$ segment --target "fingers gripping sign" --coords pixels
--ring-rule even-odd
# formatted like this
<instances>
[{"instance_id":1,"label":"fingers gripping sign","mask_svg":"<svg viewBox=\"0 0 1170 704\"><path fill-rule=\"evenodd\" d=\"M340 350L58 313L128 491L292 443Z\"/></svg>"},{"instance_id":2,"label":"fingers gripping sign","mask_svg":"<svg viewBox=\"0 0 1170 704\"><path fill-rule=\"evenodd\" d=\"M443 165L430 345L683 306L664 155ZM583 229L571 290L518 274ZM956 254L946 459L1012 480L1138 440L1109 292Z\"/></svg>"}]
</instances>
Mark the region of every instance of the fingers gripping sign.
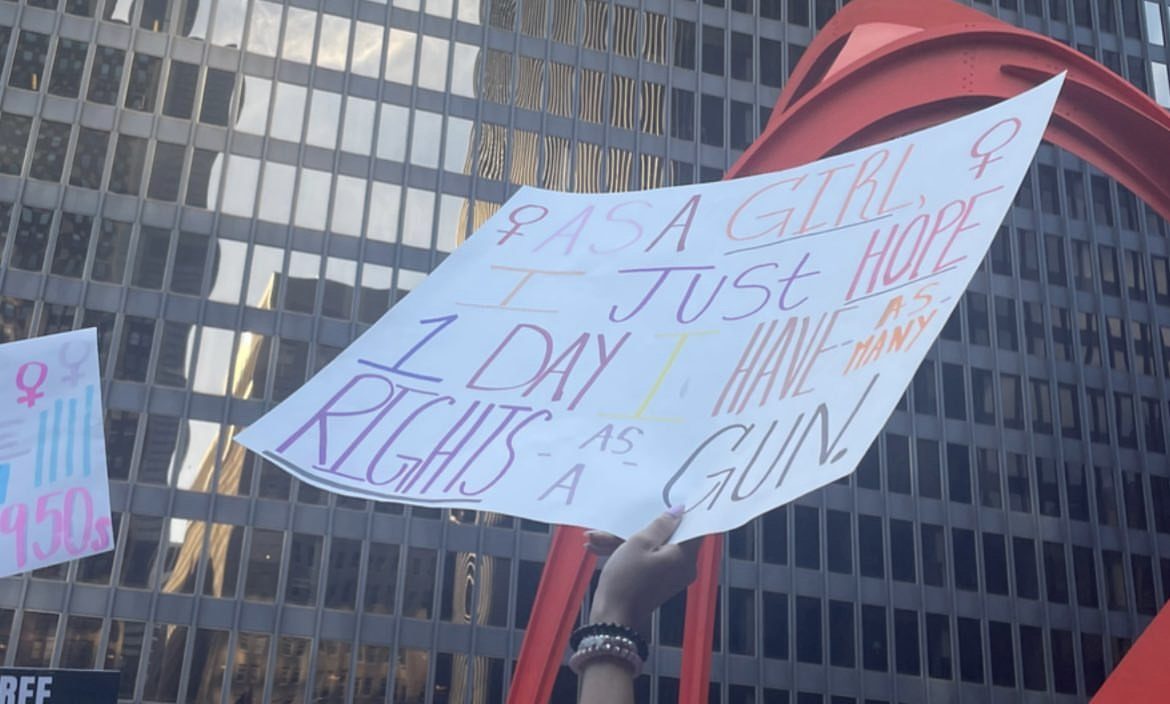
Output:
<instances>
[{"instance_id":1,"label":"fingers gripping sign","mask_svg":"<svg viewBox=\"0 0 1170 704\"><path fill-rule=\"evenodd\" d=\"M696 573L696 560L701 541L697 539L680 544L668 543L683 519L683 506L675 506L655 519L652 523L623 543L608 534L590 532L588 546L591 551L602 554L612 551L612 555L604 567L594 597L590 618L592 623L614 623L636 628L645 622L655 609L694 580Z\"/></svg>"}]
</instances>

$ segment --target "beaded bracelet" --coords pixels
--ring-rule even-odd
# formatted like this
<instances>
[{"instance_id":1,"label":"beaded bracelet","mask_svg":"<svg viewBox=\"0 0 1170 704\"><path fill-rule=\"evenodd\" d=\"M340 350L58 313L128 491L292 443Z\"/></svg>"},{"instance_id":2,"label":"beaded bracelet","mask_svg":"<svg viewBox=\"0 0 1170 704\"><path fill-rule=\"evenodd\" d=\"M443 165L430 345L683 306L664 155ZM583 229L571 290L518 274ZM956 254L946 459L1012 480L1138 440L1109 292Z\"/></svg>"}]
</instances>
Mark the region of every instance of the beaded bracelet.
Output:
<instances>
[{"instance_id":1,"label":"beaded bracelet","mask_svg":"<svg viewBox=\"0 0 1170 704\"><path fill-rule=\"evenodd\" d=\"M633 643L638 657L644 662L648 656L648 647L645 640L634 629L615 623L597 623L580 627L573 632L570 638L570 645L573 650L579 649L584 639L590 636L614 636L626 639Z\"/></svg>"},{"instance_id":2,"label":"beaded bracelet","mask_svg":"<svg viewBox=\"0 0 1170 704\"><path fill-rule=\"evenodd\" d=\"M630 639L614 635L597 635L587 637L583 645L570 657L569 666L574 673L580 675L587 664L600 659L605 659L623 662L631 667L633 678L638 678L642 671L644 659L639 656L636 650L636 644Z\"/></svg>"}]
</instances>

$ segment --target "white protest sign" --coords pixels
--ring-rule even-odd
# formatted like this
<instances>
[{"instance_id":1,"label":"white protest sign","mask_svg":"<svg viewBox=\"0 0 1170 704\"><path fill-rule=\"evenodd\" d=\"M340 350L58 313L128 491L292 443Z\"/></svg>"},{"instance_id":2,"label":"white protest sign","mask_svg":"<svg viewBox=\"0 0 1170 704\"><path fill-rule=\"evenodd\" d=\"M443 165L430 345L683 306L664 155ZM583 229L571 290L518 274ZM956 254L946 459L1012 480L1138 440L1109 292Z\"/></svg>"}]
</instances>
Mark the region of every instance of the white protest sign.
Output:
<instances>
[{"instance_id":1,"label":"white protest sign","mask_svg":"<svg viewBox=\"0 0 1170 704\"><path fill-rule=\"evenodd\" d=\"M113 549L96 334L95 329L85 329L0 345L0 517L0 576L24 572Z\"/></svg>"},{"instance_id":2,"label":"white protest sign","mask_svg":"<svg viewBox=\"0 0 1170 704\"><path fill-rule=\"evenodd\" d=\"M645 192L585 195L523 189L424 282L304 387L241 434L238 440L304 481L341 494L413 504L480 509L629 535L668 505L684 503L688 511L676 539L730 529L852 471L883 425L985 254L1041 139L1063 79L1059 77L1012 100L929 130L780 173Z\"/></svg>"}]
</instances>

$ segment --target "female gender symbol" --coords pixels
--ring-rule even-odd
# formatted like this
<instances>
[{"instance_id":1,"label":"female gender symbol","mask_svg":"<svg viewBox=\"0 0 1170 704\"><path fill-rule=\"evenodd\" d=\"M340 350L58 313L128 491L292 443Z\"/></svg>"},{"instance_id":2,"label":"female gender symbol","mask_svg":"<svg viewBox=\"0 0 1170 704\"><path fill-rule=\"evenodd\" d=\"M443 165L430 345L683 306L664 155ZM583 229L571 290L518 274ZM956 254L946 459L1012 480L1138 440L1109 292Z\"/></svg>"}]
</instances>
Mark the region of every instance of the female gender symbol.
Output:
<instances>
[{"instance_id":1,"label":"female gender symbol","mask_svg":"<svg viewBox=\"0 0 1170 704\"><path fill-rule=\"evenodd\" d=\"M16 376L16 386L26 394L22 397L17 398L17 403L24 403L30 408L35 405L36 400L46 395L38 390L44 382L47 372L47 366L40 362L29 362L22 365L19 369ZM29 384L27 371L31 368L35 369L36 379Z\"/></svg>"},{"instance_id":2,"label":"female gender symbol","mask_svg":"<svg viewBox=\"0 0 1170 704\"><path fill-rule=\"evenodd\" d=\"M59 361L70 370L64 377L64 381L70 384L72 388L76 388L82 375L81 368L84 363L88 360L89 349L87 345L78 343L66 342L59 349ZM81 352L80 356L70 359L68 351L76 347L80 347Z\"/></svg>"}]
</instances>

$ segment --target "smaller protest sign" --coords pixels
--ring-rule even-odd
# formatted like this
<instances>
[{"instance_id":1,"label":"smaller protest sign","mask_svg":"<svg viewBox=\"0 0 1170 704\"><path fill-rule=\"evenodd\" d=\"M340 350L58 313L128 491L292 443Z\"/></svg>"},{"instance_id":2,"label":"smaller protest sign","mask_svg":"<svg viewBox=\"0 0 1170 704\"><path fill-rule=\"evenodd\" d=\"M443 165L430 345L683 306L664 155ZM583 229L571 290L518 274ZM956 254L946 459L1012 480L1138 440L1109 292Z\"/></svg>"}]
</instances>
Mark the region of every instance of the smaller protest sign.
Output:
<instances>
[{"instance_id":1,"label":"smaller protest sign","mask_svg":"<svg viewBox=\"0 0 1170 704\"><path fill-rule=\"evenodd\" d=\"M24 572L113 549L96 334L92 328L0 345L0 576Z\"/></svg>"},{"instance_id":2,"label":"smaller protest sign","mask_svg":"<svg viewBox=\"0 0 1170 704\"><path fill-rule=\"evenodd\" d=\"M0 704L116 704L121 674L117 671L97 670L65 670L0 668Z\"/></svg>"}]
</instances>

